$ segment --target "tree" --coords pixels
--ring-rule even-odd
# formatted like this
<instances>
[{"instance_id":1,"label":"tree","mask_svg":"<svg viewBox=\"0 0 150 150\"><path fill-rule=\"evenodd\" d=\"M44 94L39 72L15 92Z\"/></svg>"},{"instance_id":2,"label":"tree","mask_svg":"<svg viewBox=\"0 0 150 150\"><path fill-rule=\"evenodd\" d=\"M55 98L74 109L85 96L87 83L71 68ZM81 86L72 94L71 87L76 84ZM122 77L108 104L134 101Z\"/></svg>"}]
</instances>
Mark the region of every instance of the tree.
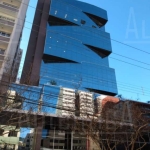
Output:
<instances>
[{"instance_id":1,"label":"tree","mask_svg":"<svg viewBox=\"0 0 150 150\"><path fill-rule=\"evenodd\" d=\"M113 103L109 101L103 106L102 111L98 114L88 117L83 121L82 117L77 118L74 116L66 117L66 124L70 124L70 129L73 131L80 132L78 133L83 133L92 139L92 140L97 146L99 150L113 150L117 149L126 150L130 149L131 150L142 150L147 144L147 148L148 147L147 143L150 139L148 139L148 134L150 130L149 126L150 120L149 121L150 108L149 104L145 104L128 100L124 101L121 101L117 103Z\"/></svg>"},{"instance_id":2,"label":"tree","mask_svg":"<svg viewBox=\"0 0 150 150\"><path fill-rule=\"evenodd\" d=\"M51 80L50 83L52 85L57 85L57 82L55 80Z\"/></svg>"}]
</instances>

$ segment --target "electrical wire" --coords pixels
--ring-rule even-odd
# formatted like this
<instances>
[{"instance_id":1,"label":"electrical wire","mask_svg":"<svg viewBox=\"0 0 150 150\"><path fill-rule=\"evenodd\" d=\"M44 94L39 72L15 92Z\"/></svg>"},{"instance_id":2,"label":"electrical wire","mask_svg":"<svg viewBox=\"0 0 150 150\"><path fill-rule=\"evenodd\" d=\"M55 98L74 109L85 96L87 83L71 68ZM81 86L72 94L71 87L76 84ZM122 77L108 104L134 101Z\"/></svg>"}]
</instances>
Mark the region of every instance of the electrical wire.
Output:
<instances>
[{"instance_id":1,"label":"electrical wire","mask_svg":"<svg viewBox=\"0 0 150 150\"><path fill-rule=\"evenodd\" d=\"M119 88L121 85L121 88L123 88L127 90L132 90L129 92L133 93L133 90L135 94L136 93L141 92L142 94L140 95L145 95L149 93L150 92L142 87L138 89L137 87L133 87L133 89L131 85L131 87L124 86L124 84L120 85L122 84L119 85L118 83ZM110 80L105 80L98 78L87 76L87 80L87 82L91 83L95 83L94 82L90 80L93 79L95 79L97 83L97 80L104 81L110 83L114 83L114 84L116 83L111 80L109 81ZM58 73L60 74L61 78L58 80L63 80L65 78L65 79L69 76L71 76L70 72L68 75L68 72L67 75L68 76L65 76L64 75L65 74L66 74L66 73L62 73L64 74L62 74L59 70L59 72L57 70L58 70L58 68L54 68L56 69L57 72L53 71L51 74L52 76L54 72L54 76L56 73L59 74ZM80 82L76 82L77 85L78 84L82 84L82 79L80 79L81 81ZM46 78L55 79L53 76L51 78L50 76ZM91 79L89 80L88 80L90 77ZM70 82L70 80L67 81ZM62 77L62 76L64 76L63 78ZM71 82L74 83L75 83L75 82ZM45 73L47 73L46 71ZM59 69L60 70L62 69Z\"/></svg>"},{"instance_id":2,"label":"electrical wire","mask_svg":"<svg viewBox=\"0 0 150 150\"><path fill-rule=\"evenodd\" d=\"M135 90L132 90L132 91L125 88L122 88L122 91L126 91L131 93L134 93L137 94L137 92ZM35 93L39 93L39 92L36 92L33 90L33 91L30 89L30 86L26 86L27 88L26 89L23 89L23 91L28 91L28 92L31 92L31 91ZM58 98L58 94L56 94L55 96L53 96L53 94L46 94L47 97L51 96L50 97L53 97L54 98L54 97L56 98L57 97ZM149 95L144 94L144 96L146 96L149 97ZM17 89L17 87L15 87ZM19 89L21 91L20 88ZM29 89L28 89L29 88ZM143 95L143 94L142 94Z\"/></svg>"},{"instance_id":3,"label":"electrical wire","mask_svg":"<svg viewBox=\"0 0 150 150\"><path fill-rule=\"evenodd\" d=\"M132 90L132 87L129 87L129 89L126 86L124 87L124 85L119 85L119 86L122 86L122 88L126 89L126 90L128 89L128 90L132 90L132 92L130 91L131 93L138 93L138 92L142 92L142 94L140 94L146 96L147 93L145 89L143 89L143 87L141 89L138 89L139 91L136 90L135 92L135 88ZM90 80L89 81L87 80L87 82L89 82L90 83L91 82L91 83L95 83ZM101 80L102 81L110 82L106 80ZM77 84L81 84L81 83L77 82ZM60 80L64 78L60 78ZM62 75L62 73L60 73ZM110 81L111 83L112 81ZM53 78L54 79L54 77ZM56 69L57 70L57 69ZM65 78L66 79L66 78ZM94 79L94 78L93 78ZM97 79L98 79L98 78ZM134 92L133 92L134 91Z\"/></svg>"}]
</instances>

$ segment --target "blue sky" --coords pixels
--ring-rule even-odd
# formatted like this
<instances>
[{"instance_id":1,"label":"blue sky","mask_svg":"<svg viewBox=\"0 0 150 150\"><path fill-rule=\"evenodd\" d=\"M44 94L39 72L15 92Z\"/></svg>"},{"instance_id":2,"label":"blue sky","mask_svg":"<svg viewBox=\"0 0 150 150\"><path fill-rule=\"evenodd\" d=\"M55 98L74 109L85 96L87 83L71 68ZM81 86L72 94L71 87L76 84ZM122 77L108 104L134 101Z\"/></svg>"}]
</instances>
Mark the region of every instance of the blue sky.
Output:
<instances>
[{"instance_id":1,"label":"blue sky","mask_svg":"<svg viewBox=\"0 0 150 150\"><path fill-rule=\"evenodd\" d=\"M108 14L108 21L106 25L106 31L110 33L112 40L112 46L113 52L110 56L109 60L110 64L110 67L115 68L116 72L116 76L118 87L118 93L123 95L124 97L129 99L133 99L146 102L146 101L150 100L150 42L150 28L149 30L150 22L149 16L150 12L150 0L117 0L113 1L109 0L80 0L97 6L102 8L106 10ZM29 5L33 7L28 7L28 9L25 26L22 39L21 46L24 51L23 57L26 51L32 24L27 22L32 22L34 16L35 8L38 0L31 0ZM138 49L135 49L123 44L127 44ZM114 42L118 40L120 42ZM126 57L118 56L122 55ZM125 62L131 63L129 64L123 62ZM129 57L130 59L124 58ZM133 59L137 61L133 61ZM23 60L22 63L23 66Z\"/></svg>"}]
</instances>

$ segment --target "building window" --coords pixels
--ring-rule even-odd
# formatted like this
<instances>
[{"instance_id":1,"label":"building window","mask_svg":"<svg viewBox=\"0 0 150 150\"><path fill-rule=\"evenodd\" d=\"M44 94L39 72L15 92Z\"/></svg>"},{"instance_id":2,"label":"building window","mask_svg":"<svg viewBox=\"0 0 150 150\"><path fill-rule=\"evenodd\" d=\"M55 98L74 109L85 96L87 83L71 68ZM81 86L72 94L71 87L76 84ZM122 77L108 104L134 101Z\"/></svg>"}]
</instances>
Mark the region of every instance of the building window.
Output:
<instances>
[{"instance_id":1,"label":"building window","mask_svg":"<svg viewBox=\"0 0 150 150\"><path fill-rule=\"evenodd\" d=\"M96 26L92 25L93 28L96 28Z\"/></svg>"},{"instance_id":2,"label":"building window","mask_svg":"<svg viewBox=\"0 0 150 150\"><path fill-rule=\"evenodd\" d=\"M10 131L8 135L8 137L17 137L17 133L19 132L16 131Z\"/></svg>"},{"instance_id":3,"label":"building window","mask_svg":"<svg viewBox=\"0 0 150 150\"><path fill-rule=\"evenodd\" d=\"M59 149L64 149L64 147L63 146L59 146Z\"/></svg>"},{"instance_id":4,"label":"building window","mask_svg":"<svg viewBox=\"0 0 150 150\"><path fill-rule=\"evenodd\" d=\"M4 130L2 129L0 129L0 136L3 135Z\"/></svg>"},{"instance_id":5,"label":"building window","mask_svg":"<svg viewBox=\"0 0 150 150\"><path fill-rule=\"evenodd\" d=\"M81 24L85 24L86 22L87 21L81 20Z\"/></svg>"},{"instance_id":6,"label":"building window","mask_svg":"<svg viewBox=\"0 0 150 150\"><path fill-rule=\"evenodd\" d=\"M29 145L26 145L26 147L29 147Z\"/></svg>"}]
</instances>

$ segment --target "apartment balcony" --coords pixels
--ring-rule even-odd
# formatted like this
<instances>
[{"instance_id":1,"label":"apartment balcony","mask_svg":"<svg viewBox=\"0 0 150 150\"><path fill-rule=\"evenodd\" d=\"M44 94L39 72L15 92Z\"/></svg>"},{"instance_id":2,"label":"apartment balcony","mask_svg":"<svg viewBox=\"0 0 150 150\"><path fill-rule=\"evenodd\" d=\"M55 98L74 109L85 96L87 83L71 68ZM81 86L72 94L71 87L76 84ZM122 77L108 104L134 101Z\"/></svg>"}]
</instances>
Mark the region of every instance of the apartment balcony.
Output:
<instances>
[{"instance_id":1,"label":"apartment balcony","mask_svg":"<svg viewBox=\"0 0 150 150\"><path fill-rule=\"evenodd\" d=\"M10 34L2 31L0 31L0 41L9 42L10 38Z\"/></svg>"},{"instance_id":2,"label":"apartment balcony","mask_svg":"<svg viewBox=\"0 0 150 150\"><path fill-rule=\"evenodd\" d=\"M0 69L2 67L3 61L0 60Z\"/></svg>"},{"instance_id":3,"label":"apartment balcony","mask_svg":"<svg viewBox=\"0 0 150 150\"><path fill-rule=\"evenodd\" d=\"M2 2L2 3L4 6L4 8L7 8L13 11L14 11L18 12L19 8L18 6L13 5L6 2Z\"/></svg>"},{"instance_id":4,"label":"apartment balcony","mask_svg":"<svg viewBox=\"0 0 150 150\"><path fill-rule=\"evenodd\" d=\"M19 9L21 4L23 1L23 0L0 0L3 2L8 4L13 7L17 9ZM9 2L11 1L11 3Z\"/></svg>"},{"instance_id":5,"label":"apartment balcony","mask_svg":"<svg viewBox=\"0 0 150 150\"><path fill-rule=\"evenodd\" d=\"M4 55L5 51L4 49L0 48L0 55Z\"/></svg>"},{"instance_id":6,"label":"apartment balcony","mask_svg":"<svg viewBox=\"0 0 150 150\"><path fill-rule=\"evenodd\" d=\"M0 61L3 61L5 56L0 54Z\"/></svg>"},{"instance_id":7,"label":"apartment balcony","mask_svg":"<svg viewBox=\"0 0 150 150\"><path fill-rule=\"evenodd\" d=\"M10 15L14 17L16 17L17 13L18 15L19 9L19 8L10 4L3 2L1 2L0 5L1 12L6 13L4 14Z\"/></svg>"},{"instance_id":8,"label":"apartment balcony","mask_svg":"<svg viewBox=\"0 0 150 150\"><path fill-rule=\"evenodd\" d=\"M0 22L1 24L5 24L5 25L13 27L15 23L14 24L15 20L13 22L13 19L5 18L7 17L0 16Z\"/></svg>"}]
</instances>

